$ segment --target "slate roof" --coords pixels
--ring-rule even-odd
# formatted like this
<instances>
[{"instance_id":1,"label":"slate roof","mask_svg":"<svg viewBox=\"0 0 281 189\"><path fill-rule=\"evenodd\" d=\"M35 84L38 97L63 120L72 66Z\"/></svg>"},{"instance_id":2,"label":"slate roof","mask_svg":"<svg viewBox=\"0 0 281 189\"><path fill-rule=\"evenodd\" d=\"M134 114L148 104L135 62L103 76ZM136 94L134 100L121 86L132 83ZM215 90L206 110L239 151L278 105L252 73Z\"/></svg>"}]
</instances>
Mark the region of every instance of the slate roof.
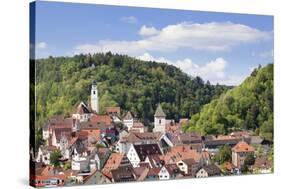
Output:
<instances>
[{"instance_id":1,"label":"slate roof","mask_svg":"<svg viewBox=\"0 0 281 189\"><path fill-rule=\"evenodd\" d=\"M160 104L158 104L158 106L155 112L154 117L166 117L166 115L163 110Z\"/></svg>"}]
</instances>

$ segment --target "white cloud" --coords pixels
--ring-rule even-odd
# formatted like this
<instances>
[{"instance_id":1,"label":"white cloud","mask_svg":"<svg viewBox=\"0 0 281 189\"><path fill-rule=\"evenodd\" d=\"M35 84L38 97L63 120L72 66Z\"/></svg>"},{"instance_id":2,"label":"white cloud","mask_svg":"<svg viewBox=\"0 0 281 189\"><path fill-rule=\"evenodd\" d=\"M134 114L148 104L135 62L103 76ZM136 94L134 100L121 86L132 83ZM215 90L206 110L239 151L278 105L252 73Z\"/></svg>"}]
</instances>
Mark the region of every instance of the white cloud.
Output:
<instances>
[{"instance_id":1,"label":"white cloud","mask_svg":"<svg viewBox=\"0 0 281 189\"><path fill-rule=\"evenodd\" d=\"M203 65L199 65L193 62L191 59L187 58L180 60L172 61L164 57L162 57L156 58L151 55L148 53L144 53L143 55L136 57L136 58L147 61L151 61L164 62L175 66L179 68L184 72L192 76L199 76L205 80L205 81L209 80L212 84L221 83L219 84L233 85L237 85L241 83L244 79L246 76L227 75L226 73L226 69L228 64L226 60L225 60L221 57L219 57L206 63Z\"/></svg>"},{"instance_id":2,"label":"white cloud","mask_svg":"<svg viewBox=\"0 0 281 189\"><path fill-rule=\"evenodd\" d=\"M132 24L138 23L137 22L137 18L133 16L128 16L126 17L122 17L120 20L127 23Z\"/></svg>"},{"instance_id":3,"label":"white cloud","mask_svg":"<svg viewBox=\"0 0 281 189\"><path fill-rule=\"evenodd\" d=\"M159 30L153 29L153 27L149 27L143 26L138 33L147 34L152 34L150 35L143 35L143 38L138 40L125 41L111 40L103 40L93 44L81 44L75 47L75 53L84 53L105 52L110 51L117 53L127 54L137 56L149 51L157 51L166 52L175 51L181 48L189 48L198 50L215 51L226 51L240 44L247 43L252 43L272 38L272 32L265 32L245 25L228 22L213 22L200 24L198 23L193 23L184 22L173 25L169 25ZM127 20L134 20L133 17Z\"/></svg>"},{"instance_id":4,"label":"white cloud","mask_svg":"<svg viewBox=\"0 0 281 189\"><path fill-rule=\"evenodd\" d=\"M35 45L36 47L36 49L43 49L47 48L47 43L45 42L40 42Z\"/></svg>"},{"instance_id":5,"label":"white cloud","mask_svg":"<svg viewBox=\"0 0 281 189\"><path fill-rule=\"evenodd\" d=\"M151 55L148 53L144 53L143 55L135 57L138 59L145 61L153 61L165 63L172 64L173 62L168 59L164 58L165 57L156 58Z\"/></svg>"},{"instance_id":6,"label":"white cloud","mask_svg":"<svg viewBox=\"0 0 281 189\"><path fill-rule=\"evenodd\" d=\"M150 36L155 35L160 32L155 28L153 27L148 27L145 25L143 26L142 26L139 32L140 35L145 36Z\"/></svg>"}]
</instances>

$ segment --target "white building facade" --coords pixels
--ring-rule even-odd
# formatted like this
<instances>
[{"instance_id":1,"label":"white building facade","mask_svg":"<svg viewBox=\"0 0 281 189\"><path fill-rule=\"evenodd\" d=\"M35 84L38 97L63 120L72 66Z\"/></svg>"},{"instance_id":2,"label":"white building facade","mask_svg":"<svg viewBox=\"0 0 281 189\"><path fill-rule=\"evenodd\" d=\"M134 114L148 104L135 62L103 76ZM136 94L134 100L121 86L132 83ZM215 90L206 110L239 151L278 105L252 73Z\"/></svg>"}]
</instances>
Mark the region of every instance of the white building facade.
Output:
<instances>
[{"instance_id":1,"label":"white building facade","mask_svg":"<svg viewBox=\"0 0 281 189\"><path fill-rule=\"evenodd\" d=\"M98 96L98 90L96 81L93 81L91 91L91 106L92 110L96 112L97 113L99 113L99 104L98 99L99 101Z\"/></svg>"}]
</instances>

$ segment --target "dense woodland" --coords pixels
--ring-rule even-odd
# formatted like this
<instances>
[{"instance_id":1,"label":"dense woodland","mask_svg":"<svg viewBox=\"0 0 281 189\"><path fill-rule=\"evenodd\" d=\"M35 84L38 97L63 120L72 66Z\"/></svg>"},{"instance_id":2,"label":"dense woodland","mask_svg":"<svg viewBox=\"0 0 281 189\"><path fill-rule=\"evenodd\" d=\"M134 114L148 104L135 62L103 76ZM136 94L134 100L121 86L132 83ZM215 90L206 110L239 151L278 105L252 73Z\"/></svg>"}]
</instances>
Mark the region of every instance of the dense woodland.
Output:
<instances>
[{"instance_id":1,"label":"dense woodland","mask_svg":"<svg viewBox=\"0 0 281 189\"><path fill-rule=\"evenodd\" d=\"M241 85L229 90L225 93L224 93L217 99L212 100L209 104L205 105L200 112L192 116L189 125L185 127L185 130L190 131L197 131L203 134L226 134L234 130L252 130L257 134L268 140L273 140L273 64L266 65L268 66L256 68L246 80Z\"/></svg>"},{"instance_id":2,"label":"dense woodland","mask_svg":"<svg viewBox=\"0 0 281 189\"><path fill-rule=\"evenodd\" d=\"M199 77L191 77L184 73L179 69L171 65L164 63L148 62L122 55L114 54L109 52L105 54L101 53L90 55L77 55L73 57L52 57L36 60L36 112L38 128L40 128L47 118L56 115L70 115L75 111L75 107L82 101L89 103L91 81L96 80L98 84L100 108L103 112L105 106L119 106L125 111L131 111L147 125L153 120L153 116L157 105L160 101L168 117L178 120L180 118L190 117L199 112L203 105L216 98L230 87L218 85L211 85L209 81L205 82Z\"/></svg>"},{"instance_id":3,"label":"dense woodland","mask_svg":"<svg viewBox=\"0 0 281 189\"><path fill-rule=\"evenodd\" d=\"M273 136L273 64L270 64L265 67L256 68L248 78L239 86L234 88L233 87L218 85L211 85L209 81L205 82L199 77L192 77L183 72L177 67L163 63L159 63L148 61L142 61L128 56L115 54L109 52L90 55L77 55L73 57L52 57L36 60L36 76L35 80L36 98L36 112L37 128L41 128L45 121L50 117L57 115L62 115L69 116L74 112L77 105L82 101L89 103L91 83L94 79L98 82L100 108L103 113L105 106L120 106L123 111L131 111L144 122L147 127L151 124L157 104L160 103L165 111L168 119L191 118L190 123L183 128L187 131L195 131L205 134L226 134L234 130L248 129L255 132L268 140L272 140Z\"/></svg>"}]
</instances>

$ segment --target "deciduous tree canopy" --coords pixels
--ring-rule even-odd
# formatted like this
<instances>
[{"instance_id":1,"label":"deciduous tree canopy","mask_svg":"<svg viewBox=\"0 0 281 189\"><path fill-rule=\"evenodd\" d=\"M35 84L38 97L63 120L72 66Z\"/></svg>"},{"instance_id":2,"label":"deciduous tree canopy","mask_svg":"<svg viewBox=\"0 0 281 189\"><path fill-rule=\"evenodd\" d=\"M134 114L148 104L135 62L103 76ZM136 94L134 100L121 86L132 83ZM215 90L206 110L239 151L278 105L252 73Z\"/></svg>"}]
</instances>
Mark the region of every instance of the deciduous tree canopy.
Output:
<instances>
[{"instance_id":1,"label":"deciduous tree canopy","mask_svg":"<svg viewBox=\"0 0 281 189\"><path fill-rule=\"evenodd\" d=\"M266 65L268 66L256 68L248 78L239 86L231 89L224 93L217 99L212 100L209 104L205 105L200 112L194 115L185 129L189 131L198 131L203 134L227 134L234 130L250 130L254 131L265 139L269 140L273 140L273 64Z\"/></svg>"},{"instance_id":2,"label":"deciduous tree canopy","mask_svg":"<svg viewBox=\"0 0 281 189\"><path fill-rule=\"evenodd\" d=\"M122 55L114 55L109 52L105 54L101 53L92 55L79 55L72 57L51 57L44 59L36 60L36 106L37 126L41 127L48 118L55 115L71 115L77 105L81 100L89 104L89 97L92 80L96 80L98 84L100 109L104 112L104 107L109 106L119 106L126 111L130 110L138 117L147 124L152 121L154 112L158 103L161 102L168 118L173 118L178 119L182 117L189 117L199 112L202 106L218 96L229 87L218 85L212 85L208 82L205 83L200 77L191 77L184 73L176 67L165 63L160 63L144 61Z\"/></svg>"}]
</instances>

